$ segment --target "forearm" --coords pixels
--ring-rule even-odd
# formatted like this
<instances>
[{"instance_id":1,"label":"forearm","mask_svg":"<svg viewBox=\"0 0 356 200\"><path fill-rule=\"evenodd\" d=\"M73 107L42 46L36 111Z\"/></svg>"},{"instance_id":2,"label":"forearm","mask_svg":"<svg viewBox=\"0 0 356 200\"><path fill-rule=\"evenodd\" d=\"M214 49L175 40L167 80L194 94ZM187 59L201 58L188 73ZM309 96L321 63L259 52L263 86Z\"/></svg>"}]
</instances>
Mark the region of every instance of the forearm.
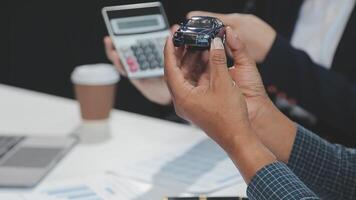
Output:
<instances>
[{"instance_id":1,"label":"forearm","mask_svg":"<svg viewBox=\"0 0 356 200\"><path fill-rule=\"evenodd\" d=\"M272 105L270 105L256 117L252 124L257 134L265 146L271 150L278 160L288 164L289 168L310 188L321 197L334 199L342 197L341 199L351 199L355 198L356 182L356 151L337 145L333 145L320 138L314 134L301 127L298 127Z\"/></svg>"},{"instance_id":2,"label":"forearm","mask_svg":"<svg viewBox=\"0 0 356 200\"><path fill-rule=\"evenodd\" d=\"M240 134L233 134L236 136L221 142L220 145L222 146L232 159L249 186L247 192L249 199L255 200L268 199L289 199L293 200L312 199L320 199L288 168L284 163L278 162L274 154L262 144L254 129L252 127L249 129L238 129ZM224 130L228 133L228 127Z\"/></svg>"},{"instance_id":3,"label":"forearm","mask_svg":"<svg viewBox=\"0 0 356 200\"><path fill-rule=\"evenodd\" d=\"M280 161L287 163L289 159L292 150L296 135L297 129L296 124L289 119L275 107L271 101L267 97L264 106L257 114L252 120L251 124L259 138L262 142L277 158Z\"/></svg>"}]
</instances>

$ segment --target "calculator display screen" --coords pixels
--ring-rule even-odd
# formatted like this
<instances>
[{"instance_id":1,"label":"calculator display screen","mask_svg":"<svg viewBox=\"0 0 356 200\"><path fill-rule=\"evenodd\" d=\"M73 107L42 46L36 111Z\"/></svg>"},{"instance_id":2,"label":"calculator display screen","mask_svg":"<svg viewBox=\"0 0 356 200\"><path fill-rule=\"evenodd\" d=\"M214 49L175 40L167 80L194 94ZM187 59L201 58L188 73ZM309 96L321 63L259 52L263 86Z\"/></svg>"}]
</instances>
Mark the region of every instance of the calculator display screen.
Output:
<instances>
[{"instance_id":1,"label":"calculator display screen","mask_svg":"<svg viewBox=\"0 0 356 200\"><path fill-rule=\"evenodd\" d=\"M146 20L135 21L127 22L118 22L117 25L121 30L128 29L132 29L138 27L146 27L155 26L159 25L159 21L156 19L150 19Z\"/></svg>"},{"instance_id":2,"label":"calculator display screen","mask_svg":"<svg viewBox=\"0 0 356 200\"><path fill-rule=\"evenodd\" d=\"M169 27L168 23L162 7L156 6L155 7L135 8L124 9L118 10L113 10L107 11L108 19L110 22L111 27L114 35L126 35L133 34L146 33L165 30Z\"/></svg>"}]
</instances>

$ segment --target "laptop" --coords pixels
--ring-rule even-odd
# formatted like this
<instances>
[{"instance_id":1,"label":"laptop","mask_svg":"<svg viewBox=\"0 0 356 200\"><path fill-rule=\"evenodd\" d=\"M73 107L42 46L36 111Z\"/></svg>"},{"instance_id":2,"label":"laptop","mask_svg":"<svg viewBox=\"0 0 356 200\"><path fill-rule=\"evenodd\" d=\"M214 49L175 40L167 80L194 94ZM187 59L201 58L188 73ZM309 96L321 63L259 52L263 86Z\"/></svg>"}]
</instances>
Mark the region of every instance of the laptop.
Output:
<instances>
[{"instance_id":1,"label":"laptop","mask_svg":"<svg viewBox=\"0 0 356 200\"><path fill-rule=\"evenodd\" d=\"M73 137L50 138L40 137L14 136L6 136L0 135L0 187L34 187L60 160L76 143L77 139Z\"/></svg>"}]
</instances>

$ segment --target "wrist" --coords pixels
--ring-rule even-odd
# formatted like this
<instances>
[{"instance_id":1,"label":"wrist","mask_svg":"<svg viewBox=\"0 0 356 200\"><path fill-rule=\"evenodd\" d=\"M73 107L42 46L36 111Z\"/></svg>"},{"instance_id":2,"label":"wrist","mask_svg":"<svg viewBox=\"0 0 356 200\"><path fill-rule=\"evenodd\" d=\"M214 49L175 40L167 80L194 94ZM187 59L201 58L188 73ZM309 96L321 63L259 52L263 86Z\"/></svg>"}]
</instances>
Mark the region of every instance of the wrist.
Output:
<instances>
[{"instance_id":1,"label":"wrist","mask_svg":"<svg viewBox=\"0 0 356 200\"><path fill-rule=\"evenodd\" d=\"M251 135L255 134L253 129L251 125L247 123L248 124L243 124L238 122L233 125L235 126L225 126L225 128L219 132L223 133L219 135L224 135L229 137L222 138L224 139L220 142L223 149L229 154L233 154L233 152L237 151L239 147L243 147L245 143L250 143L251 141ZM239 124L238 126L235 124Z\"/></svg>"},{"instance_id":2,"label":"wrist","mask_svg":"<svg viewBox=\"0 0 356 200\"><path fill-rule=\"evenodd\" d=\"M252 128L248 133L242 134L234 138L234 144L228 153L230 157L233 161L245 179L246 183L249 183L259 170L260 170L264 167L277 161L276 157L269 149L264 146Z\"/></svg>"},{"instance_id":3,"label":"wrist","mask_svg":"<svg viewBox=\"0 0 356 200\"><path fill-rule=\"evenodd\" d=\"M252 112L254 113L249 113L249 117L251 125L252 126L254 130L261 130L267 126L268 126L268 122L271 115L271 114L275 115L275 112L279 112L278 108L276 111L276 108L272 101L268 98L267 94L264 96L257 99L255 103L259 105L257 109Z\"/></svg>"}]
</instances>

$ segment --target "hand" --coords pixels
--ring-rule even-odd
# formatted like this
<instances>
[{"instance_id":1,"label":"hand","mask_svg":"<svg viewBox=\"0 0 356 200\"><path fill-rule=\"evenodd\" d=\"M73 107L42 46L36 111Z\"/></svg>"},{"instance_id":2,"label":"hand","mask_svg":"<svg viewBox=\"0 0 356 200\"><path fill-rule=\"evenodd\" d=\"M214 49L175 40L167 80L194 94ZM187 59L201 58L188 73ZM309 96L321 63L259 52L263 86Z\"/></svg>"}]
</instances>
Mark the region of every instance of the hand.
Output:
<instances>
[{"instance_id":1,"label":"hand","mask_svg":"<svg viewBox=\"0 0 356 200\"><path fill-rule=\"evenodd\" d=\"M193 70L201 67L196 65L196 63L202 62L202 54L189 52L184 53L181 47L176 53L171 41L168 41L165 50L165 74L169 88L172 94L174 104L178 115L192 122L201 128L211 137L216 141L223 146L235 136L235 129L246 129L250 128L247 111L246 103L240 90L235 85L229 74L226 64L226 58L223 44L220 38L215 38L212 43L212 49L209 53L209 60L204 70ZM220 134L227 130L231 130L229 134Z\"/></svg>"},{"instance_id":2,"label":"hand","mask_svg":"<svg viewBox=\"0 0 356 200\"><path fill-rule=\"evenodd\" d=\"M156 78L136 79L130 79L130 82L149 100L155 103L162 105L167 105L171 104L171 96L169 92L166 84L163 77L154 77ZM110 37L106 36L104 39L106 54L108 58L115 66L119 72L123 76L127 76L126 71L122 64L119 56L116 50ZM176 30L178 26L172 26L172 32Z\"/></svg>"},{"instance_id":3,"label":"hand","mask_svg":"<svg viewBox=\"0 0 356 200\"><path fill-rule=\"evenodd\" d=\"M254 81L249 76L231 77L227 68L224 46L220 38L215 38L212 43L208 61L203 69L204 63L204 55L183 50L183 48L175 49L172 42L172 38L168 38L165 49L165 77L172 95L173 101L178 115L191 121L200 127L226 151L236 164L247 182L249 182L256 172L266 165L275 161L276 159L272 153L263 145L255 134L249 120L245 98L238 84L239 81L257 83L261 80ZM254 62L250 60L241 45L233 44L238 41L232 33L231 28L227 28L227 42L234 56L237 68L243 67L247 73L249 67L255 67ZM249 89L249 83L242 86ZM254 91L248 94L255 95ZM252 78L259 77L258 74Z\"/></svg>"},{"instance_id":4,"label":"hand","mask_svg":"<svg viewBox=\"0 0 356 200\"><path fill-rule=\"evenodd\" d=\"M236 82L244 95L247 103L249 117L251 125L261 140L263 144L267 146L277 157L281 161L287 163L293 146L296 132L296 125L277 109L267 95L257 68L255 63L249 57L245 50L243 43L239 40L237 35L233 33L234 34L227 34L227 39L228 45L231 50L234 61L235 62L234 67L230 68L230 74ZM227 28L227 33L232 32L230 27ZM279 142L282 137L283 139L283 143Z\"/></svg>"},{"instance_id":5,"label":"hand","mask_svg":"<svg viewBox=\"0 0 356 200\"><path fill-rule=\"evenodd\" d=\"M226 26L230 26L238 35L239 37L246 45L248 53L256 62L263 62L265 59L272 46L276 36L276 31L272 27L262 20L257 17L253 15L247 14L220 14L207 12L197 11L193 11L188 14L187 17L190 18L193 16L210 16L218 18L223 21Z\"/></svg>"}]
</instances>

